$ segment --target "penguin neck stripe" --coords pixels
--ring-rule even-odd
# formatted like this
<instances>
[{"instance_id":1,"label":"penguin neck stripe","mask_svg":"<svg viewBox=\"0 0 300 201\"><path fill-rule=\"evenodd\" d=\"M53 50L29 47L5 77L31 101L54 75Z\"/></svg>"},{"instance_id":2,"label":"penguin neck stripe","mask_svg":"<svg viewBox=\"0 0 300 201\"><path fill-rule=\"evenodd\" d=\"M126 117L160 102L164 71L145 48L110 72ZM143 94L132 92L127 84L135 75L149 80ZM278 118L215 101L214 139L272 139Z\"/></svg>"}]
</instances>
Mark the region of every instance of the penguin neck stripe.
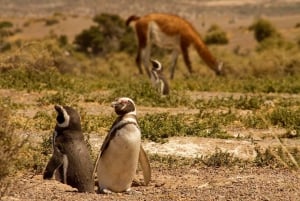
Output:
<instances>
[{"instance_id":1,"label":"penguin neck stripe","mask_svg":"<svg viewBox=\"0 0 300 201\"><path fill-rule=\"evenodd\" d=\"M57 135L57 131L55 129L53 133L52 145L53 151L55 148L55 143Z\"/></svg>"},{"instance_id":2,"label":"penguin neck stripe","mask_svg":"<svg viewBox=\"0 0 300 201\"><path fill-rule=\"evenodd\" d=\"M57 123L58 126L64 128L69 126L70 121L70 117L67 113L65 109L62 108L63 115L65 120L64 121L63 123Z\"/></svg>"},{"instance_id":3,"label":"penguin neck stripe","mask_svg":"<svg viewBox=\"0 0 300 201\"><path fill-rule=\"evenodd\" d=\"M124 115L125 116L129 115L133 115L136 116L136 110L129 112Z\"/></svg>"},{"instance_id":4,"label":"penguin neck stripe","mask_svg":"<svg viewBox=\"0 0 300 201\"><path fill-rule=\"evenodd\" d=\"M136 119L133 117L126 117L121 120L124 121L125 121L137 123Z\"/></svg>"}]
</instances>

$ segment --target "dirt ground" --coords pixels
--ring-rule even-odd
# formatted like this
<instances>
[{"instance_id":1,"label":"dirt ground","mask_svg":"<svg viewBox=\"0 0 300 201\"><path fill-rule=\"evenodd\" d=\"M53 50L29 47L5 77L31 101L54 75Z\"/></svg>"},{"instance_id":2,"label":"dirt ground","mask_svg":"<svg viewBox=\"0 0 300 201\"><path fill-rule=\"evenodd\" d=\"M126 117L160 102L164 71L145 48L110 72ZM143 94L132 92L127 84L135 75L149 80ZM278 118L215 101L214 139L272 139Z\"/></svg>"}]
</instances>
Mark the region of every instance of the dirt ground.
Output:
<instances>
[{"instance_id":1,"label":"dirt ground","mask_svg":"<svg viewBox=\"0 0 300 201\"><path fill-rule=\"evenodd\" d=\"M66 201L113 200L143 200L156 201L195 200L271 200L290 200L295 201L300 199L300 176L299 171L292 171L291 169L264 167L256 167L249 165L243 167L239 166L215 168L193 163L182 163L177 161L161 162L150 160L152 171L152 180L148 186L138 185L133 185L131 194L121 193L115 193L107 195L99 194L89 194L79 193L74 189L69 186L60 183L54 180L50 180L46 181L42 179L42 175L29 173L18 176L5 197L2 198L3 201L37 201L41 200L45 201L62 200ZM213 153L216 147L234 154L237 158L252 159L255 157L254 144L247 140L232 139L228 140L204 138L192 137L176 137L168 139L167 143L162 144L153 142L143 141L143 145L148 154L168 155L192 158L197 156L200 153L204 155ZM0 95L9 97L17 103L24 101L23 98L27 100L28 106L26 110L22 109L17 111L16 116L31 116L35 114L39 111L51 111L51 106L32 109L38 98L44 94L38 93L32 93L1 89ZM276 143L276 141L270 137L272 133L280 133L285 132L279 129L267 129L265 130L245 130L242 132L256 136L257 143L266 147ZM96 114L111 110L109 106L90 103L85 103L86 110ZM95 151L99 150L103 138L95 137L91 135L90 142ZM139 107L142 116L143 113L156 112L164 108ZM284 144L293 143L294 146L300 146L299 140L284 141ZM175 113L180 108L168 108L168 112ZM215 94L214 93L205 92L201 95L207 97ZM140 170L137 175L138 180L142 182L142 176Z\"/></svg>"},{"instance_id":2,"label":"dirt ground","mask_svg":"<svg viewBox=\"0 0 300 201\"><path fill-rule=\"evenodd\" d=\"M138 200L165 201L188 200L246 200L284 201L288 200L295 201L300 200L300 174L291 170L275 168L244 167L218 168L207 167L196 165L172 164L168 165L156 162L151 162L152 170L152 180L148 186L132 186L132 194L112 194L108 195L98 194L87 194L77 193L75 189L54 180L42 181L42 175L27 174L20 177L15 181L7 196L2 198L3 201L60 200L68 201L111 200ZM294 25L300 22L300 5L298 0L278 1L256 1L222 0L210 1L206 0L198 1L189 1L179 0L170 6L167 1L162 2L158 0L152 1L121 1L110 3L100 0L91 2L97 2L97 6L87 1L71 4L71 13L84 13L84 17L67 18L55 26L45 27L40 20L27 27L23 26L24 22L35 17L39 17L50 14L56 11L61 12L67 10L64 4L57 1L50 5L29 4L28 10L25 6L18 6L20 1L12 1L8 4L0 0L1 19L10 19L23 29L22 33L17 34L10 40L42 38L50 32L58 34L66 34L71 38L81 30L91 25L91 18L85 17L97 12L110 11L121 15L125 17L133 13L143 14L155 11L174 12L189 19L194 23L199 30L206 30L210 25L215 23L220 24L228 31L231 42L228 48L239 46L245 51L255 46L253 35L245 29L257 16L265 15L274 22L281 32L288 38L293 39L299 31L294 29ZM150 142L143 142L147 153L168 154L189 157L193 157L195 153L200 151L214 150L216 146L235 152L238 146L239 157L243 154L247 157L253 157L253 146L247 142L239 141L232 143L214 139L171 138L168 143L161 145ZM7 90L0 90L0 95L10 97L17 101L26 101L29 106L34 104L40 95L36 93L26 93ZM237 132L241 134L245 133L253 135L259 140L264 139L267 147L271 142L264 138L272 133L282 134L283 130L270 130L256 131L246 130L238 131L232 130L233 135ZM155 112L156 108L146 108L140 107L141 113ZM22 115L33 116L37 110L21 111ZM183 108L164 108L169 112L183 111ZM210 97L217 94L206 92L199 94L203 97ZM98 111L92 110L91 112L102 112L106 106L98 105ZM100 140L94 144L97 149L100 145ZM37 108L41 110L52 110L49 108ZM202 147L191 146L188 142ZM86 109L92 106L85 105ZM262 139L260 135L265 135Z\"/></svg>"},{"instance_id":3,"label":"dirt ground","mask_svg":"<svg viewBox=\"0 0 300 201\"><path fill-rule=\"evenodd\" d=\"M78 193L70 187L53 180L49 181L43 181L41 175L27 175L15 183L10 195L1 199L4 201L40 201L38 200L51 201L59 200L70 201L114 200L137 201L135 200L160 201L193 200L201 200L205 201L216 200L239 200L250 201L259 200L272 201L277 200L288 201L286 200L297 201L300 197L300 177L298 172L293 172L289 170L265 168L249 167L243 168L239 167L227 168L211 168L192 166L169 167L156 163L152 163L153 179L148 186L138 186L132 187L132 194L116 193L107 195L99 194L90 194Z\"/></svg>"}]
</instances>

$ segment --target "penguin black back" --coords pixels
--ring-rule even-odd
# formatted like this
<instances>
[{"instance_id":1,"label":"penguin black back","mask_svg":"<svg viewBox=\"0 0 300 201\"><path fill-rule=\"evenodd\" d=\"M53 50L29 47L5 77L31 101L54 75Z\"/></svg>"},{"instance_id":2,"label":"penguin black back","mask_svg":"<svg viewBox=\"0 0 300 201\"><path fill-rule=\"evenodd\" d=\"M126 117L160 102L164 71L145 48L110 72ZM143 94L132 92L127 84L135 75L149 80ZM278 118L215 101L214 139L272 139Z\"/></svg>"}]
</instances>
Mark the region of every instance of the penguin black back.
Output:
<instances>
[{"instance_id":1,"label":"penguin black back","mask_svg":"<svg viewBox=\"0 0 300 201\"><path fill-rule=\"evenodd\" d=\"M78 189L79 192L94 192L93 165L86 142L84 141L84 137L81 128L80 117L76 110L70 107L66 106L55 105L55 109L57 113L55 130L53 136L53 153L51 158L46 167L43 178L46 179L51 179L55 171L55 175L58 180L71 186Z\"/></svg>"}]
</instances>

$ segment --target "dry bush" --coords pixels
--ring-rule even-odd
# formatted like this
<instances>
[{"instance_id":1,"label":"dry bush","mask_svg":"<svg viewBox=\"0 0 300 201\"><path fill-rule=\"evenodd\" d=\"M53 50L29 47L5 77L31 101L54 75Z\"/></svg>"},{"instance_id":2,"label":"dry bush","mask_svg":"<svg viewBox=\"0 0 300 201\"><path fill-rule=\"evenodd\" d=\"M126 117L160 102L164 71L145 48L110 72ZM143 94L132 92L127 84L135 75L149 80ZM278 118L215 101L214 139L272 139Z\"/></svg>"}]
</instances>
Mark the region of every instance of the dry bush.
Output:
<instances>
[{"instance_id":1,"label":"dry bush","mask_svg":"<svg viewBox=\"0 0 300 201\"><path fill-rule=\"evenodd\" d=\"M44 72L52 69L55 69L62 73L71 72L71 73L76 71L76 59L72 58L68 49L60 46L59 40L55 38L53 39L46 39L27 42L20 42L19 44L15 44L12 50L6 54L0 55L0 71L5 71L10 69L14 69L18 68L28 70L32 70Z\"/></svg>"},{"instance_id":2,"label":"dry bush","mask_svg":"<svg viewBox=\"0 0 300 201\"><path fill-rule=\"evenodd\" d=\"M24 139L23 139L14 132L14 128L10 125L10 112L8 109L4 108L0 108L0 114L1 112L0 121L1 121L0 128L0 199L5 193L9 185L13 179L13 174L17 171L18 167L18 164L20 160L20 151L26 142L28 140Z\"/></svg>"},{"instance_id":3,"label":"dry bush","mask_svg":"<svg viewBox=\"0 0 300 201\"><path fill-rule=\"evenodd\" d=\"M272 77L276 78L284 76L300 76L300 53L298 48L295 46L291 48L276 48L264 49L264 51L255 51L251 52L244 56L242 55L238 55L228 51L215 51L220 59L221 57L224 64L224 68L227 76L235 78L256 77Z\"/></svg>"}]
</instances>

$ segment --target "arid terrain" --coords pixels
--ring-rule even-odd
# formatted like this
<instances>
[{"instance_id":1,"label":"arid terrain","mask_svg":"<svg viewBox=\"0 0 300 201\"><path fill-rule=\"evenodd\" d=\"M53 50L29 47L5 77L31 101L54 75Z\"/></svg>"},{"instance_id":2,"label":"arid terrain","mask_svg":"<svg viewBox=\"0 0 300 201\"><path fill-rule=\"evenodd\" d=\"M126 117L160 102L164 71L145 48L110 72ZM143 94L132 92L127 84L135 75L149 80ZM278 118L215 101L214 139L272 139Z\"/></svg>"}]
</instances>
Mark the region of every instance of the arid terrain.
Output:
<instances>
[{"instance_id":1,"label":"arid terrain","mask_svg":"<svg viewBox=\"0 0 300 201\"><path fill-rule=\"evenodd\" d=\"M236 138L225 139L190 137L172 137L165 143L159 143L145 140L142 144L149 155L157 155L163 157L179 157L178 161L163 161L155 160L151 162L152 172L152 180L148 186L138 185L133 186L131 194L80 194L70 187L54 180L44 181L41 174L25 173L25 175L17 175L6 196L2 198L3 201L60 200L70 201L109 200L145 200L149 201L204 200L246 200L295 201L300 200L300 176L299 171L280 167L259 167L252 165L224 167L209 167L189 161L203 155L208 155L214 152L216 148L226 151L236 157L245 160L252 160L257 156L256 146L265 149L271 146L281 146L274 136L286 134L286 129L273 127L268 129L250 129L239 127L232 127L226 131ZM45 37L50 34L65 34L71 39L83 29L92 25L91 17L96 13L109 13L118 14L125 18L134 13L140 15L152 12L173 12L190 20L200 32L206 30L211 25L216 23L226 30L229 35L231 42L226 48L233 49L239 46L241 52L246 52L254 48L256 43L251 32L247 31L247 26L256 18L260 16L267 16L276 26L287 39L294 39L300 31L293 29L294 25L300 22L300 0L249 0L245 1L233 0L181 0L159 1L115 0L111 1L97 0L83 0L74 2L69 0L59 1L46 1L0 0L0 19L9 20L21 28L22 32L13 36L8 40L15 41L19 39L28 40ZM29 106L21 109L15 114L16 118L33 117L39 111L53 112L52 106L37 107L39 98L44 94L35 92L17 91L10 89L0 89L0 96L12 98L15 103L25 103ZM188 108L165 108L138 106L138 115L142 116L146 114L160 112L193 114L199 111ZM84 108L87 114L94 114L113 113L112 109L107 105L94 102L81 102L77 104ZM189 92L192 99L209 99L213 97L239 97L238 93L198 92ZM53 15L53 13L64 13L67 17L58 24L51 26L44 26L43 22L35 19ZM91 134L90 141L94 154L98 151L104 137ZM300 148L300 138L295 139L284 139L282 143ZM280 94L276 93L269 96L279 96L296 100L300 100L300 94ZM42 141L41 136L36 130L30 137L34 143ZM30 22L32 26L24 26L25 22ZM140 171L137 178L142 180ZM239 137L252 136L248 138Z\"/></svg>"}]
</instances>

